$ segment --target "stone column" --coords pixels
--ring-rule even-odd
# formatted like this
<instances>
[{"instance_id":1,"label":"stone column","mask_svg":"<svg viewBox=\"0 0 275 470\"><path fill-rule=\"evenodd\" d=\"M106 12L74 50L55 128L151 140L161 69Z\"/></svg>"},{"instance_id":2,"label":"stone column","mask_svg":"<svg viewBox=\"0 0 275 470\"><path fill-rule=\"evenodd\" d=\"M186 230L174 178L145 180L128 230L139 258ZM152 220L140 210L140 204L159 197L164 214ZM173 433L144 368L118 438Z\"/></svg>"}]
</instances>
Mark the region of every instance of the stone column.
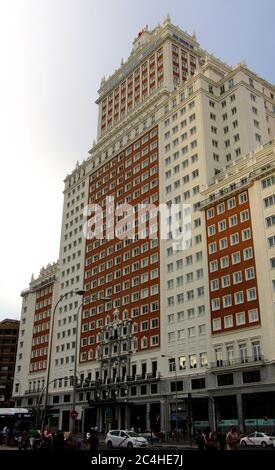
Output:
<instances>
[{"instance_id":1,"label":"stone column","mask_svg":"<svg viewBox=\"0 0 275 470\"><path fill-rule=\"evenodd\" d=\"M118 405L116 408L117 408L117 415L118 429L121 429L121 409Z\"/></svg>"},{"instance_id":2,"label":"stone column","mask_svg":"<svg viewBox=\"0 0 275 470\"><path fill-rule=\"evenodd\" d=\"M130 409L128 405L128 403L125 408L125 429L130 429Z\"/></svg>"},{"instance_id":3,"label":"stone column","mask_svg":"<svg viewBox=\"0 0 275 470\"><path fill-rule=\"evenodd\" d=\"M150 416L149 412L150 414L150 404L148 401L146 404L146 429L150 431L151 429Z\"/></svg>"},{"instance_id":4,"label":"stone column","mask_svg":"<svg viewBox=\"0 0 275 470\"><path fill-rule=\"evenodd\" d=\"M102 416L102 409L99 407L97 407L97 425L99 429L100 432L102 432L103 423Z\"/></svg>"},{"instance_id":5,"label":"stone column","mask_svg":"<svg viewBox=\"0 0 275 470\"><path fill-rule=\"evenodd\" d=\"M164 399L163 398L160 402L160 409L161 427L161 431L168 431L169 427L169 408L166 400Z\"/></svg>"},{"instance_id":6,"label":"stone column","mask_svg":"<svg viewBox=\"0 0 275 470\"><path fill-rule=\"evenodd\" d=\"M216 413L215 398L213 397L208 397L208 407L209 425L211 429L211 430L216 431Z\"/></svg>"},{"instance_id":7,"label":"stone column","mask_svg":"<svg viewBox=\"0 0 275 470\"><path fill-rule=\"evenodd\" d=\"M237 393L236 396L237 414L239 425L239 430L240 432L244 432L244 423L243 410L242 397L241 393Z\"/></svg>"}]
</instances>

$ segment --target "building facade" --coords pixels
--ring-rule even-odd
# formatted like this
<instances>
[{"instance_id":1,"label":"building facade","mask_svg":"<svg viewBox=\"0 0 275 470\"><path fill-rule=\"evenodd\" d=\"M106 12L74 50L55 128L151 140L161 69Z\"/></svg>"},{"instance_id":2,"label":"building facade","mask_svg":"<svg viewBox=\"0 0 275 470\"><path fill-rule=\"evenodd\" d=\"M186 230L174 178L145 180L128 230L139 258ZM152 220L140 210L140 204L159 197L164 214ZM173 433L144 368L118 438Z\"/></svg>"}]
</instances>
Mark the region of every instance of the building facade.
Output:
<instances>
[{"instance_id":1,"label":"building facade","mask_svg":"<svg viewBox=\"0 0 275 470\"><path fill-rule=\"evenodd\" d=\"M63 214L58 272L53 294L55 303L65 293L70 293L59 305L54 319L50 398L59 427L67 428L71 426L70 414L73 398L76 393L78 429L97 424L102 431L113 426L160 430L175 428L176 419L181 430L191 433L198 427L216 424L216 406L212 391L213 338L215 334L212 318L219 316L211 310L214 299L210 288L216 279L208 269L208 222L201 205L216 178L229 166L272 139L275 129L275 114L274 87L246 67L243 62L232 68L201 48L196 39L172 24L167 16L162 25L149 32L147 27L138 34L129 57L111 77L102 79L98 101L98 135L89 155L65 180ZM256 295L249 307L260 323L259 281L256 277L250 280L250 296ZM86 290L81 304L73 292L77 287ZM246 239L242 240L242 250L255 247ZM72 381L72 370L76 360L78 381ZM249 316L247 312L242 332L249 327ZM247 221L246 234L253 233L253 227ZM256 269L256 265L247 263L247 267ZM234 254L233 245L228 257ZM223 329L225 319L220 317ZM31 380L29 370L26 381Z\"/></svg>"},{"instance_id":2,"label":"building facade","mask_svg":"<svg viewBox=\"0 0 275 470\"><path fill-rule=\"evenodd\" d=\"M212 353L210 357L210 363L208 387L216 403L217 422L226 423L230 420L248 431L260 426L270 431L274 425L275 398L273 333L274 329L274 230L274 220L275 144L274 140L262 148L245 156L218 175L215 183L202 193L207 197L201 205L206 215L206 232L208 251L211 331Z\"/></svg>"},{"instance_id":3,"label":"building facade","mask_svg":"<svg viewBox=\"0 0 275 470\"><path fill-rule=\"evenodd\" d=\"M12 407L14 403L12 396L13 390L13 384L16 383L15 370L16 357L17 343L19 328L19 321L11 319L6 319L0 322L0 407Z\"/></svg>"}]
</instances>

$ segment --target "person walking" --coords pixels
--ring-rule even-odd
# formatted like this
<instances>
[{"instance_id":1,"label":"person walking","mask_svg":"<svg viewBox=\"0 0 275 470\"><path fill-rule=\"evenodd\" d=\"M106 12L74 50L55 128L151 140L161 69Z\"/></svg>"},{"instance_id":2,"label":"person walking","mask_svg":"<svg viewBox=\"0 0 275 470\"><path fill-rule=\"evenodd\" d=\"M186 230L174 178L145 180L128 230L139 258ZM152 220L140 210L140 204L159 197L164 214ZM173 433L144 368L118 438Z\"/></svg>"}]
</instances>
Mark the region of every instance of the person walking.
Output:
<instances>
[{"instance_id":1,"label":"person walking","mask_svg":"<svg viewBox=\"0 0 275 470\"><path fill-rule=\"evenodd\" d=\"M202 449L203 451L205 447L204 436L201 429L199 429L195 437L195 441L197 445L197 449L201 451Z\"/></svg>"},{"instance_id":2,"label":"person walking","mask_svg":"<svg viewBox=\"0 0 275 470\"><path fill-rule=\"evenodd\" d=\"M221 450L225 450L226 444L226 434L219 428L217 432L217 438L218 448Z\"/></svg>"},{"instance_id":3,"label":"person walking","mask_svg":"<svg viewBox=\"0 0 275 470\"><path fill-rule=\"evenodd\" d=\"M89 444L90 452L92 453L96 453L98 450L99 445L99 441L95 431L93 428L90 431L90 435L87 441Z\"/></svg>"},{"instance_id":4,"label":"person walking","mask_svg":"<svg viewBox=\"0 0 275 470\"><path fill-rule=\"evenodd\" d=\"M227 433L226 438L227 449L230 450L238 450L239 448L239 437L235 426L231 426L230 431Z\"/></svg>"}]
</instances>

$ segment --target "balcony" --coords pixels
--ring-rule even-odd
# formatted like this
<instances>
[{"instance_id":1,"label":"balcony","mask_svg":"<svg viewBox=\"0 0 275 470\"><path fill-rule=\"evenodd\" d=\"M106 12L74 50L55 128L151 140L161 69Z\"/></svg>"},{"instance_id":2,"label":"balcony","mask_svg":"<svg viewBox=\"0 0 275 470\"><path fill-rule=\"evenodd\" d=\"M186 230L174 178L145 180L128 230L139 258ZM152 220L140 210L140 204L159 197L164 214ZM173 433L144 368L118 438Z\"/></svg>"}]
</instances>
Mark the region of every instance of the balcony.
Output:
<instances>
[{"instance_id":1,"label":"balcony","mask_svg":"<svg viewBox=\"0 0 275 470\"><path fill-rule=\"evenodd\" d=\"M129 382L139 382L137 383L144 382L148 382L160 380L160 372L155 373L157 374L149 373L144 374L146 375L137 374L134 376L127 376L126 381Z\"/></svg>"},{"instance_id":2,"label":"balcony","mask_svg":"<svg viewBox=\"0 0 275 470\"><path fill-rule=\"evenodd\" d=\"M265 361L264 362L264 357L265 356L262 355L258 356L250 356L245 358L239 358L227 360L221 360L221 359L210 363L210 367L211 371L216 372L217 370L234 369L241 369L256 366L258 367L263 365Z\"/></svg>"}]
</instances>

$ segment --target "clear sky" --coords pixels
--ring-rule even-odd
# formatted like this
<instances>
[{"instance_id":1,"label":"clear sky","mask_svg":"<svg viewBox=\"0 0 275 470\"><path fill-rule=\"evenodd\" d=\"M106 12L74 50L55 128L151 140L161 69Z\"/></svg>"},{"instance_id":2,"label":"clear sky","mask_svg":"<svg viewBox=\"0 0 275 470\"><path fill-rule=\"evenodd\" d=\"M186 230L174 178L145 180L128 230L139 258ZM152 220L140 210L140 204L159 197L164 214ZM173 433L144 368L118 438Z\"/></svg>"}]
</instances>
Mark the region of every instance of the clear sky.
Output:
<instances>
[{"instance_id":1,"label":"clear sky","mask_svg":"<svg viewBox=\"0 0 275 470\"><path fill-rule=\"evenodd\" d=\"M172 22L192 34L194 30L202 47L231 65L245 59L250 68L271 82L275 83L274 37L275 0L262 0L256 3L250 0L39 0L0 0L0 141L1 171L0 198L1 202L0 257L0 319L7 317L19 318L21 301L20 291L28 286L32 272L37 275L41 267L58 258L63 196L63 179L74 167L77 160L81 161L87 157L87 153L96 135L97 119L97 107L95 103L101 77L110 75L120 64L122 58L127 59L132 47L132 42L139 31L147 24L150 29L161 23L165 14L170 13Z\"/></svg>"}]
</instances>

